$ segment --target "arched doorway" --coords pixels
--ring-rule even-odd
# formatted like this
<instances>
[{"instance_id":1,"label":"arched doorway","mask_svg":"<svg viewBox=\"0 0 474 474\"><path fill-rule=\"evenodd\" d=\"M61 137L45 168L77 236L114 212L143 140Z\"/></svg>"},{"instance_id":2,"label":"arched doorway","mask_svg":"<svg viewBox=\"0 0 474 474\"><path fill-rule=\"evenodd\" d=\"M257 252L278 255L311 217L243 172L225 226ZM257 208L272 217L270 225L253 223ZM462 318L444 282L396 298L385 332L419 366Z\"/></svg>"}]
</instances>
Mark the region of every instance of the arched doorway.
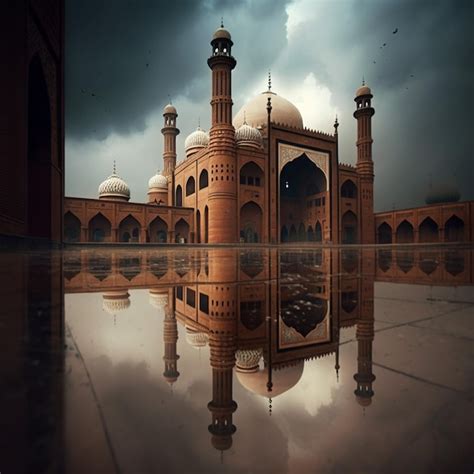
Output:
<instances>
[{"instance_id":1,"label":"arched doorway","mask_svg":"<svg viewBox=\"0 0 474 474\"><path fill-rule=\"evenodd\" d=\"M399 225L397 228L396 233L396 239L397 243L413 243L414 241L414 230L412 224L407 221L408 220L403 220Z\"/></svg>"},{"instance_id":2,"label":"arched doorway","mask_svg":"<svg viewBox=\"0 0 474 474\"><path fill-rule=\"evenodd\" d=\"M175 225L175 242L178 243L188 243L189 241L189 235L190 227L188 223L183 219L179 219L179 220Z\"/></svg>"},{"instance_id":3,"label":"arched doorway","mask_svg":"<svg viewBox=\"0 0 474 474\"><path fill-rule=\"evenodd\" d=\"M434 220L427 216L419 226L419 242L422 243L434 242L438 242L439 238L439 231L438 226Z\"/></svg>"},{"instance_id":4,"label":"arched doorway","mask_svg":"<svg viewBox=\"0 0 474 474\"><path fill-rule=\"evenodd\" d=\"M183 195L182 188L179 184L176 188L175 197L175 205L179 207L183 206L182 205L182 203Z\"/></svg>"},{"instance_id":5,"label":"arched doorway","mask_svg":"<svg viewBox=\"0 0 474 474\"><path fill-rule=\"evenodd\" d=\"M201 215L199 210L197 210L196 215L196 239L197 243L201 243Z\"/></svg>"},{"instance_id":6,"label":"arched doorway","mask_svg":"<svg viewBox=\"0 0 474 474\"><path fill-rule=\"evenodd\" d=\"M65 242L80 242L81 238L81 223L79 219L72 213L69 210L64 217L64 238Z\"/></svg>"},{"instance_id":7,"label":"arched doorway","mask_svg":"<svg viewBox=\"0 0 474 474\"><path fill-rule=\"evenodd\" d=\"M356 215L351 211L347 211L343 216L341 221L342 233L342 244L354 244L358 243L358 237L357 226L358 224Z\"/></svg>"},{"instance_id":8,"label":"arched doorway","mask_svg":"<svg viewBox=\"0 0 474 474\"><path fill-rule=\"evenodd\" d=\"M445 242L461 242L465 240L464 233L464 221L457 216L453 214L446 222L444 227L445 237Z\"/></svg>"},{"instance_id":9,"label":"arched doorway","mask_svg":"<svg viewBox=\"0 0 474 474\"><path fill-rule=\"evenodd\" d=\"M129 215L120 222L118 230L119 234L119 242L139 242L140 231L141 227L140 223L133 217L133 216Z\"/></svg>"},{"instance_id":10,"label":"arched doorway","mask_svg":"<svg viewBox=\"0 0 474 474\"><path fill-rule=\"evenodd\" d=\"M168 226L164 220L158 216L149 224L149 238L150 242L155 243L166 243L168 239Z\"/></svg>"},{"instance_id":11,"label":"arched doorway","mask_svg":"<svg viewBox=\"0 0 474 474\"><path fill-rule=\"evenodd\" d=\"M27 202L28 236L51 239L52 235L52 208L57 204L52 202L51 191L52 154L51 133L51 119L50 100L41 61L38 54L30 61L28 80L28 139L27 150L28 154L27 185Z\"/></svg>"},{"instance_id":12,"label":"arched doorway","mask_svg":"<svg viewBox=\"0 0 474 474\"><path fill-rule=\"evenodd\" d=\"M255 202L251 201L242 206L240 213L240 238L246 243L253 243L260 242L262 237L262 218L263 214L261 208Z\"/></svg>"},{"instance_id":13,"label":"arched doorway","mask_svg":"<svg viewBox=\"0 0 474 474\"><path fill-rule=\"evenodd\" d=\"M388 244L392 243L392 229L390 225L385 222L384 222L378 227L377 232L377 242L380 244Z\"/></svg>"},{"instance_id":14,"label":"arched doorway","mask_svg":"<svg viewBox=\"0 0 474 474\"><path fill-rule=\"evenodd\" d=\"M111 241L111 224L109 220L104 216L100 213L99 213L89 221L88 227L89 229L89 241L94 242L107 242Z\"/></svg>"},{"instance_id":15,"label":"arched doorway","mask_svg":"<svg viewBox=\"0 0 474 474\"><path fill-rule=\"evenodd\" d=\"M208 238L209 220L209 210L207 205L206 204L204 211L204 242L207 243L208 243Z\"/></svg>"},{"instance_id":16,"label":"arched doorway","mask_svg":"<svg viewBox=\"0 0 474 474\"><path fill-rule=\"evenodd\" d=\"M281 227L280 234L281 236L284 226L289 230L289 242L302 241L306 241L308 237L304 223L308 222L312 214L315 207L317 207L317 215L324 219L327 212L327 183L326 178L322 170L307 157L305 153L301 156L287 163L282 169L280 175L280 210L279 208ZM292 227L295 227L295 236L292 232Z\"/></svg>"},{"instance_id":17,"label":"arched doorway","mask_svg":"<svg viewBox=\"0 0 474 474\"><path fill-rule=\"evenodd\" d=\"M352 180L348 179L342 184L341 189L341 197L346 198L354 199L357 198L357 188L355 184Z\"/></svg>"}]
</instances>

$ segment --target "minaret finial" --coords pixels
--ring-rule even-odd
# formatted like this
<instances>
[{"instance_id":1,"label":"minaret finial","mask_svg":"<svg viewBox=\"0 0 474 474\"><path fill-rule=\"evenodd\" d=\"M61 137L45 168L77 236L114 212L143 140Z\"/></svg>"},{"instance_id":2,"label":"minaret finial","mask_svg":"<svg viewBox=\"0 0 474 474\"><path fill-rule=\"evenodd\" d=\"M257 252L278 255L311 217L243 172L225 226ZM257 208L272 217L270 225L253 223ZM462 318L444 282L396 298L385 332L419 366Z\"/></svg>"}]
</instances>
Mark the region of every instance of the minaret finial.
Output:
<instances>
[{"instance_id":1,"label":"minaret finial","mask_svg":"<svg viewBox=\"0 0 474 474\"><path fill-rule=\"evenodd\" d=\"M268 73L268 90L270 93L271 89L271 85L272 87L271 80L271 70L269 70Z\"/></svg>"},{"instance_id":2,"label":"minaret finial","mask_svg":"<svg viewBox=\"0 0 474 474\"><path fill-rule=\"evenodd\" d=\"M170 105L172 105L172 100L170 94L167 94L168 100Z\"/></svg>"},{"instance_id":3,"label":"minaret finial","mask_svg":"<svg viewBox=\"0 0 474 474\"><path fill-rule=\"evenodd\" d=\"M334 125L335 133L336 135L338 132L338 125L339 127L338 117L336 113Z\"/></svg>"},{"instance_id":4,"label":"minaret finial","mask_svg":"<svg viewBox=\"0 0 474 474\"><path fill-rule=\"evenodd\" d=\"M198 117L198 129L200 129L200 117Z\"/></svg>"},{"instance_id":5,"label":"minaret finial","mask_svg":"<svg viewBox=\"0 0 474 474\"><path fill-rule=\"evenodd\" d=\"M365 83L365 78L363 75L362 80L362 84L364 87Z\"/></svg>"},{"instance_id":6,"label":"minaret finial","mask_svg":"<svg viewBox=\"0 0 474 474\"><path fill-rule=\"evenodd\" d=\"M116 172L116 160L113 160L113 173L115 176Z\"/></svg>"},{"instance_id":7,"label":"minaret finial","mask_svg":"<svg viewBox=\"0 0 474 474\"><path fill-rule=\"evenodd\" d=\"M222 18L221 16L221 23L220 27L223 28L224 28L223 16Z\"/></svg>"}]
</instances>

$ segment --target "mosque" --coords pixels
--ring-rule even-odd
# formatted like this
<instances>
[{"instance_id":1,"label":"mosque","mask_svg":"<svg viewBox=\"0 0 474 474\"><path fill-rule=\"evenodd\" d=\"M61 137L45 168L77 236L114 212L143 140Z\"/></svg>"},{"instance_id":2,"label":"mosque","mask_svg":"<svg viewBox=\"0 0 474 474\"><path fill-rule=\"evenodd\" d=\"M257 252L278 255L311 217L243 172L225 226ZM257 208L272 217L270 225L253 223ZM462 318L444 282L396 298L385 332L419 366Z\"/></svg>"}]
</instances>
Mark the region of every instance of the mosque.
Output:
<instances>
[{"instance_id":1,"label":"mosque","mask_svg":"<svg viewBox=\"0 0 474 474\"><path fill-rule=\"evenodd\" d=\"M232 111L232 71L237 63L232 54L233 43L229 32L222 26L213 34L208 65L211 70L211 127L208 133L199 127L185 139L185 158L177 162L176 140L179 133L176 108L170 103L163 109L164 170L148 179L148 203L130 203L130 188L115 170L98 188L98 199L64 198L64 241L70 242L205 243L259 243L314 242L338 244L356 244L467 241L474 235L472 215L474 208L473 202L453 203L445 199L426 207L374 215L374 165L372 157L372 118L374 114L372 90L364 83L355 92L354 117L357 121L356 166L339 163L338 150L338 122L336 117L332 134L305 128L300 111L289 101L273 91L270 76L267 90L253 98L234 115Z\"/></svg>"}]
</instances>

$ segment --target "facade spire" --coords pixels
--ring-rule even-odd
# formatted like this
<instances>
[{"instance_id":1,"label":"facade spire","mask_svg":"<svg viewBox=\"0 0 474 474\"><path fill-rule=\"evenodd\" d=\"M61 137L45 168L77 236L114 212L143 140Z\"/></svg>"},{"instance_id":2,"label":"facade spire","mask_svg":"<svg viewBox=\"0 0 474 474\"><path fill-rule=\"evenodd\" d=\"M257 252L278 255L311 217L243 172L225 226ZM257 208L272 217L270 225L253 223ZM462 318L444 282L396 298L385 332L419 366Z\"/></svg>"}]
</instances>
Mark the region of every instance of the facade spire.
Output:
<instances>
[{"instance_id":1,"label":"facade spire","mask_svg":"<svg viewBox=\"0 0 474 474\"><path fill-rule=\"evenodd\" d=\"M339 134L338 133L338 128L339 124L337 114L336 114L335 118L334 127L335 131L335 135Z\"/></svg>"}]
</instances>

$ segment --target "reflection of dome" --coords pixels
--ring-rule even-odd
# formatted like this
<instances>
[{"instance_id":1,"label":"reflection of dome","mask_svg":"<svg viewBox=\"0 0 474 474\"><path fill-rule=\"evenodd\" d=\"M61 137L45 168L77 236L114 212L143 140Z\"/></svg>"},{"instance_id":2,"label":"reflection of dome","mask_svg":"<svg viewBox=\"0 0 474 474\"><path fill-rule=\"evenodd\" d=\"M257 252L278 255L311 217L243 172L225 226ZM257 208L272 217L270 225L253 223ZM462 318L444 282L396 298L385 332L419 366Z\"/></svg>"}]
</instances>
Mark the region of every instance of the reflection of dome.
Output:
<instances>
[{"instance_id":1,"label":"reflection of dome","mask_svg":"<svg viewBox=\"0 0 474 474\"><path fill-rule=\"evenodd\" d=\"M246 145L258 148L262 147L262 136L259 130L251 126L244 122L235 132L236 145Z\"/></svg>"},{"instance_id":2,"label":"reflection of dome","mask_svg":"<svg viewBox=\"0 0 474 474\"><path fill-rule=\"evenodd\" d=\"M153 176L151 177L148 183L149 190L150 189L158 189L167 191L168 187L168 181L166 177L164 176L159 172L158 172Z\"/></svg>"},{"instance_id":3,"label":"reflection of dome","mask_svg":"<svg viewBox=\"0 0 474 474\"><path fill-rule=\"evenodd\" d=\"M186 340L192 347L197 348L203 347L207 345L208 341L208 334L204 332L200 332L186 325L186 337L185 335Z\"/></svg>"},{"instance_id":4,"label":"reflection of dome","mask_svg":"<svg viewBox=\"0 0 474 474\"><path fill-rule=\"evenodd\" d=\"M195 131L190 134L185 140L185 146L186 154L189 155L198 150L207 146L209 142L209 137L207 133L199 127Z\"/></svg>"},{"instance_id":5,"label":"reflection of dome","mask_svg":"<svg viewBox=\"0 0 474 474\"><path fill-rule=\"evenodd\" d=\"M426 204L432 204L443 203L456 202L460 200L460 194L458 190L454 186L444 185L432 189L427 195L425 200Z\"/></svg>"},{"instance_id":6,"label":"reflection of dome","mask_svg":"<svg viewBox=\"0 0 474 474\"><path fill-rule=\"evenodd\" d=\"M122 311L130 307L130 303L129 294L127 290L122 290L118 291L111 291L103 293L103 309L110 314L115 314L120 311Z\"/></svg>"},{"instance_id":7,"label":"reflection of dome","mask_svg":"<svg viewBox=\"0 0 474 474\"><path fill-rule=\"evenodd\" d=\"M222 451L229 450L232 445L233 441L231 435L220 435L218 436L214 435L211 439L211 443L213 447L217 450Z\"/></svg>"},{"instance_id":8,"label":"reflection of dome","mask_svg":"<svg viewBox=\"0 0 474 474\"><path fill-rule=\"evenodd\" d=\"M364 83L362 86L358 88L355 95L357 96L355 97L359 97L367 95L371 95L371 89L367 86Z\"/></svg>"},{"instance_id":9,"label":"reflection of dome","mask_svg":"<svg viewBox=\"0 0 474 474\"><path fill-rule=\"evenodd\" d=\"M167 104L169 105L166 105L163 111L163 115L168 114L172 114L177 115L177 113L176 108L171 104Z\"/></svg>"},{"instance_id":10,"label":"reflection of dome","mask_svg":"<svg viewBox=\"0 0 474 474\"><path fill-rule=\"evenodd\" d=\"M221 27L215 31L213 35L213 39L226 39L231 40L231 36L229 32L225 28Z\"/></svg>"},{"instance_id":11,"label":"reflection of dome","mask_svg":"<svg viewBox=\"0 0 474 474\"><path fill-rule=\"evenodd\" d=\"M149 301L152 306L158 309L160 309L164 307L164 306L168 304L168 291L169 290L166 289L162 290L150 290L149 293Z\"/></svg>"},{"instance_id":12,"label":"reflection of dome","mask_svg":"<svg viewBox=\"0 0 474 474\"><path fill-rule=\"evenodd\" d=\"M270 96L272 106L271 117L271 121L299 128L303 128L303 120L300 112L291 102L271 91L266 91L253 98L240 109L233 120L233 124L236 129L246 122L253 127L267 126L267 100Z\"/></svg>"},{"instance_id":13,"label":"reflection of dome","mask_svg":"<svg viewBox=\"0 0 474 474\"><path fill-rule=\"evenodd\" d=\"M357 399L358 404L364 407L370 406L372 402L372 398L368 397L356 396L356 401Z\"/></svg>"},{"instance_id":14,"label":"reflection of dome","mask_svg":"<svg viewBox=\"0 0 474 474\"><path fill-rule=\"evenodd\" d=\"M111 175L104 181L99 185L98 192L100 199L109 198L113 198L123 200L130 200L130 190L126 182L117 175L114 170L113 174Z\"/></svg>"},{"instance_id":15,"label":"reflection of dome","mask_svg":"<svg viewBox=\"0 0 474 474\"><path fill-rule=\"evenodd\" d=\"M236 362L236 372L257 372L258 370L260 360L263 354L263 352L261 348L257 349L237 350L235 354Z\"/></svg>"},{"instance_id":16,"label":"reflection of dome","mask_svg":"<svg viewBox=\"0 0 474 474\"><path fill-rule=\"evenodd\" d=\"M267 390L268 372L267 368L254 372L236 372L237 379L239 380L240 384L248 390L258 395L269 398L274 398L289 390L297 384L303 374L304 366L304 361L302 360L295 365L275 370L272 373L272 379L273 385L271 393Z\"/></svg>"}]
</instances>

